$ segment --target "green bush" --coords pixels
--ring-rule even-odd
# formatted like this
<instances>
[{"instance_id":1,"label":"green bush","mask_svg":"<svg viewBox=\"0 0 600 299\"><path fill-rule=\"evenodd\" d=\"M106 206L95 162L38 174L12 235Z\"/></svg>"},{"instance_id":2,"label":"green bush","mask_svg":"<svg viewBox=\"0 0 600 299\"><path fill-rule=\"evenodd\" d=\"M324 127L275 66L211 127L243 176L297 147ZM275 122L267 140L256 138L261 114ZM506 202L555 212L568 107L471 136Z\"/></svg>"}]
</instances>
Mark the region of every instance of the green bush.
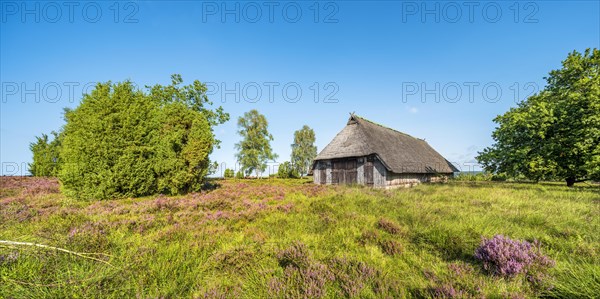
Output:
<instances>
[{"instance_id":1,"label":"green bush","mask_svg":"<svg viewBox=\"0 0 600 299\"><path fill-rule=\"evenodd\" d=\"M56 176L58 173L60 165L59 151L60 145L60 134L53 131L52 134L55 138L51 141L49 140L48 135L44 134L40 137L36 137L36 141L30 144L30 149L33 156L33 161L29 165L29 171L32 176Z\"/></svg>"},{"instance_id":2,"label":"green bush","mask_svg":"<svg viewBox=\"0 0 600 299\"><path fill-rule=\"evenodd\" d=\"M488 173L484 172L463 172L465 173L460 173L454 177L455 180L462 181L488 181L492 180L492 175Z\"/></svg>"},{"instance_id":3,"label":"green bush","mask_svg":"<svg viewBox=\"0 0 600 299\"><path fill-rule=\"evenodd\" d=\"M224 173L224 177L227 178L233 178L235 175L235 173L233 169L228 169L230 168L226 169L225 169Z\"/></svg>"},{"instance_id":4,"label":"green bush","mask_svg":"<svg viewBox=\"0 0 600 299\"><path fill-rule=\"evenodd\" d=\"M238 171L235 176L236 179L244 179L245 177L242 171Z\"/></svg>"},{"instance_id":5,"label":"green bush","mask_svg":"<svg viewBox=\"0 0 600 299\"><path fill-rule=\"evenodd\" d=\"M211 104L205 95L206 87L196 80L193 85L178 87L182 81L180 76L174 74L172 85L166 86L155 85L148 93L135 89L130 81L115 84L109 83L98 84L92 92L84 97L80 105L65 114L66 124L63 132L60 157L63 164L58 175L66 195L83 199L105 199L119 197L135 197L158 193L177 194L200 190L210 167L209 155L218 141L214 137L212 127L227 120L228 116L220 108L214 111L205 109L204 104Z\"/></svg>"},{"instance_id":6,"label":"green bush","mask_svg":"<svg viewBox=\"0 0 600 299\"><path fill-rule=\"evenodd\" d=\"M279 165L277 175L278 178L299 178L300 176L297 169L291 165L293 164L287 161Z\"/></svg>"}]
</instances>

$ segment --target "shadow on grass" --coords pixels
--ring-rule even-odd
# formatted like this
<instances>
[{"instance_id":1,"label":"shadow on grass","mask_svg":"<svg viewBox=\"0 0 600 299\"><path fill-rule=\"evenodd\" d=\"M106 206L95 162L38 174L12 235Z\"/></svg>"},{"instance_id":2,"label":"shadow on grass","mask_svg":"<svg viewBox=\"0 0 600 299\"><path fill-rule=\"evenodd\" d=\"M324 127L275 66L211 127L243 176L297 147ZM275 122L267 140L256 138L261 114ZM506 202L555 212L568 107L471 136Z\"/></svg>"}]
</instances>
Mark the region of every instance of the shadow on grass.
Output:
<instances>
[{"instance_id":1,"label":"shadow on grass","mask_svg":"<svg viewBox=\"0 0 600 299\"><path fill-rule=\"evenodd\" d=\"M210 178L205 181L201 189L204 192L214 191L215 190L222 187L221 181L224 179L216 178Z\"/></svg>"}]
</instances>

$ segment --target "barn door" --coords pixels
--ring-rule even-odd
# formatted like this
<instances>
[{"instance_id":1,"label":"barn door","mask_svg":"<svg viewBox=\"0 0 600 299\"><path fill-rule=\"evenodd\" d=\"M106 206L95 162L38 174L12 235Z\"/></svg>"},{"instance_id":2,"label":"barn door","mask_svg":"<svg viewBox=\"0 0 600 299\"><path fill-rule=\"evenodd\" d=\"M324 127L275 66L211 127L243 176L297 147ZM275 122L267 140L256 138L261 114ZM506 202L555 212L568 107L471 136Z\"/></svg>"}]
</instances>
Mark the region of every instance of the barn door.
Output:
<instances>
[{"instance_id":1,"label":"barn door","mask_svg":"<svg viewBox=\"0 0 600 299\"><path fill-rule=\"evenodd\" d=\"M333 161L332 166L332 184L353 184L357 183L357 163L356 158L352 160L343 160Z\"/></svg>"},{"instance_id":2,"label":"barn door","mask_svg":"<svg viewBox=\"0 0 600 299\"><path fill-rule=\"evenodd\" d=\"M326 168L325 166L321 166L319 170L319 183L322 184L326 184Z\"/></svg>"},{"instance_id":3,"label":"barn door","mask_svg":"<svg viewBox=\"0 0 600 299\"><path fill-rule=\"evenodd\" d=\"M347 159L346 164L345 184L356 184L357 182L357 160L348 160Z\"/></svg>"},{"instance_id":4,"label":"barn door","mask_svg":"<svg viewBox=\"0 0 600 299\"><path fill-rule=\"evenodd\" d=\"M368 185L372 185L374 184L373 177L374 173L373 168L373 159L367 159L367 161L364 166L364 174L365 184Z\"/></svg>"},{"instance_id":5,"label":"barn door","mask_svg":"<svg viewBox=\"0 0 600 299\"><path fill-rule=\"evenodd\" d=\"M333 161L332 164L332 184L342 184L344 183L345 171L345 161L341 160L337 160L339 161Z\"/></svg>"}]
</instances>

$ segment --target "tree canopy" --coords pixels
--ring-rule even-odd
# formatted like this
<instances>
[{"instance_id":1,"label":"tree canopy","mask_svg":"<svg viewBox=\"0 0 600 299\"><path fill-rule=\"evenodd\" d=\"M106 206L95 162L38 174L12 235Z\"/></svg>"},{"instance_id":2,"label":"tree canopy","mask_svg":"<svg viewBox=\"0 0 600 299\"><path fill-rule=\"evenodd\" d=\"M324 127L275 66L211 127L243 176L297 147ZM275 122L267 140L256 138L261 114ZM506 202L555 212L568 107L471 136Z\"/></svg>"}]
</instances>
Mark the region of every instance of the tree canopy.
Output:
<instances>
[{"instance_id":1,"label":"tree canopy","mask_svg":"<svg viewBox=\"0 0 600 299\"><path fill-rule=\"evenodd\" d=\"M548 85L539 93L530 97L502 115L497 116L494 120L498 125L492 136L495 142L492 146L485 149L476 157L485 170L495 173L502 173L512 176L520 176L537 181L547 179L564 179L570 187L576 182L591 179L600 179L600 49L587 49L583 54L576 51L572 52L562 63L562 68L551 71L546 79Z\"/></svg>"},{"instance_id":2,"label":"tree canopy","mask_svg":"<svg viewBox=\"0 0 600 299\"><path fill-rule=\"evenodd\" d=\"M61 139L60 156L62 163L58 176L66 195L86 199L103 199L117 197L134 197L158 193L175 194L199 190L210 167L209 155L218 143L213 134L213 126L227 121L229 117L220 107L215 110L208 109L211 103L206 96L206 86L197 81L187 86L180 86L182 80L179 75L172 75L172 84L167 86L155 85L147 92L135 89L130 81L114 84L110 82L98 84L90 94L85 95L78 107L65 113L66 122Z\"/></svg>"},{"instance_id":3,"label":"tree canopy","mask_svg":"<svg viewBox=\"0 0 600 299\"><path fill-rule=\"evenodd\" d=\"M302 176L306 175L310 168L312 161L316 157L317 153L317 148L314 144L315 140L315 134L313 130L309 126L305 125L300 129L294 132L294 143L291 145L292 149L291 158L291 162L296 171Z\"/></svg>"},{"instance_id":4,"label":"tree canopy","mask_svg":"<svg viewBox=\"0 0 600 299\"><path fill-rule=\"evenodd\" d=\"M29 164L29 172L34 176L56 176L59 170L60 164L59 150L60 146L60 134L53 131L51 134L53 135L53 139L49 141L49 136L43 133L40 137L36 137L36 141L30 144L30 149L33 156L32 163Z\"/></svg>"},{"instance_id":5,"label":"tree canopy","mask_svg":"<svg viewBox=\"0 0 600 299\"><path fill-rule=\"evenodd\" d=\"M249 175L255 171L257 178L266 168L266 164L269 160L273 160L278 157L272 150L270 143L274 137L268 132L268 123L266 117L253 109L238 118L238 133L243 139L234 146L238 150L236 157L241 166L241 170L245 175Z\"/></svg>"}]
</instances>

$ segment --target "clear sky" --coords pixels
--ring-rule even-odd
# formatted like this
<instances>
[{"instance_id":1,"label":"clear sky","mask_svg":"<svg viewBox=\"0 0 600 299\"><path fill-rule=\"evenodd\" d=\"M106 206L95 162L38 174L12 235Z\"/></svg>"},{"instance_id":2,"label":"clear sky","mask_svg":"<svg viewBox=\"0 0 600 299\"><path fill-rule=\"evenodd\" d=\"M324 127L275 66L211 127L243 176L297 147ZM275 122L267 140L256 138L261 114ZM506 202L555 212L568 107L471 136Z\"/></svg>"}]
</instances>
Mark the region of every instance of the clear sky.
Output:
<instances>
[{"instance_id":1,"label":"clear sky","mask_svg":"<svg viewBox=\"0 0 600 299\"><path fill-rule=\"evenodd\" d=\"M180 73L187 84L196 79L209 84L212 101L230 113L231 120L214 131L223 144L212 155L212 159L231 167L235 164L236 119L245 112L254 108L266 115L274 139L272 145L280 161L288 160L294 131L306 124L315 129L319 151L344 127L350 112L425 140L450 161L467 170L472 166L476 152L492 144L493 118L516 105L517 101L544 87L544 77L572 51L600 46L600 6L598 1L534 1L530 2L410 1L278 2L202 1L76 2L2 1L0 14L1 144L2 174L26 174L26 163L32 161L28 145L38 135L56 130L63 124L62 108L77 106L82 94L95 82L131 80L141 87L156 83L169 84L171 74Z\"/></svg>"}]
</instances>

